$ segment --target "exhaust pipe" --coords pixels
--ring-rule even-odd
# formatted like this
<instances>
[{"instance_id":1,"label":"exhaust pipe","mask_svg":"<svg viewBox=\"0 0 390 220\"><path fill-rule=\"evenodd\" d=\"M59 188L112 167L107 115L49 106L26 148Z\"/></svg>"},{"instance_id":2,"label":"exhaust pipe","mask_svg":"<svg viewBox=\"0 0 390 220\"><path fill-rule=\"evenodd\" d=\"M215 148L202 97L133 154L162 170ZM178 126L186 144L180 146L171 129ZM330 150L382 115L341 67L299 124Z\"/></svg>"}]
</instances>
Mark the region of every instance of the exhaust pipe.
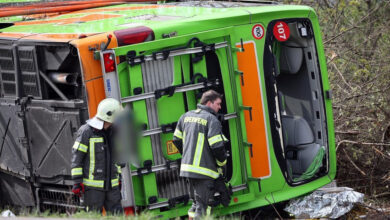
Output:
<instances>
[{"instance_id":1,"label":"exhaust pipe","mask_svg":"<svg viewBox=\"0 0 390 220\"><path fill-rule=\"evenodd\" d=\"M48 74L48 75L50 79L53 83L61 84L72 85L77 85L76 81L76 77L72 74L70 73L66 73L52 72Z\"/></svg>"}]
</instances>

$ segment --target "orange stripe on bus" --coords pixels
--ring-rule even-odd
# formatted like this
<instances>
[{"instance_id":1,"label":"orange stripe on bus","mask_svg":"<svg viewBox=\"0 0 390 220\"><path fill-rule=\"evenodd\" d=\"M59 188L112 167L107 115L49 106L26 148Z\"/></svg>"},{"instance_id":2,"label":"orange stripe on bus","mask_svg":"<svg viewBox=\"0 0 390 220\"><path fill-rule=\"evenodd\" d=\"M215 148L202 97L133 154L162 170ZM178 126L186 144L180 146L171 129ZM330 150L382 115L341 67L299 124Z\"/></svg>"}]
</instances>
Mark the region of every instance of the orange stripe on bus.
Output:
<instances>
[{"instance_id":1,"label":"orange stripe on bus","mask_svg":"<svg viewBox=\"0 0 390 220\"><path fill-rule=\"evenodd\" d=\"M250 120L250 116L248 111L245 111L245 121L247 137L247 141L252 144L252 153L249 147L249 152L252 175L253 178L269 177L271 173L269 159L269 152L267 140L267 133L266 128L261 90L260 82L260 74L257 59L256 48L254 42L246 42L244 44L245 52L237 52L238 67L243 73L244 85L241 84L241 88L243 103L243 105L252 107L252 120ZM240 45L236 46L240 48Z\"/></svg>"},{"instance_id":2,"label":"orange stripe on bus","mask_svg":"<svg viewBox=\"0 0 390 220\"><path fill-rule=\"evenodd\" d=\"M66 33L62 33L60 34L37 34L29 36L24 37L23 39L30 39L43 41L47 41L64 42L68 42L72 40L80 38L81 34L77 34ZM86 34L82 34L83 35L87 36L94 35L93 33L90 33Z\"/></svg>"},{"instance_id":3,"label":"orange stripe on bus","mask_svg":"<svg viewBox=\"0 0 390 220\"><path fill-rule=\"evenodd\" d=\"M117 17L119 17L123 15L104 14L90 14L81 17L71 18L58 19L48 20L27 21L21 22L17 22L14 24L18 26L23 25L27 25L44 24L53 23L65 25L65 24L69 24L79 22L84 22L100 20L112 18Z\"/></svg>"},{"instance_id":4,"label":"orange stripe on bus","mask_svg":"<svg viewBox=\"0 0 390 220\"><path fill-rule=\"evenodd\" d=\"M147 9L162 8L174 7L176 6L164 5L148 5L146 6L138 6L120 7L115 7L96 9L87 9L85 10L72 12L71 14L85 13L100 12L107 12L114 11L112 12L118 11L137 10Z\"/></svg>"},{"instance_id":5,"label":"orange stripe on bus","mask_svg":"<svg viewBox=\"0 0 390 220\"><path fill-rule=\"evenodd\" d=\"M32 35L31 33L18 33L6 32L2 32L4 33L0 33L0 38L17 38L17 39L21 38L25 36Z\"/></svg>"}]
</instances>

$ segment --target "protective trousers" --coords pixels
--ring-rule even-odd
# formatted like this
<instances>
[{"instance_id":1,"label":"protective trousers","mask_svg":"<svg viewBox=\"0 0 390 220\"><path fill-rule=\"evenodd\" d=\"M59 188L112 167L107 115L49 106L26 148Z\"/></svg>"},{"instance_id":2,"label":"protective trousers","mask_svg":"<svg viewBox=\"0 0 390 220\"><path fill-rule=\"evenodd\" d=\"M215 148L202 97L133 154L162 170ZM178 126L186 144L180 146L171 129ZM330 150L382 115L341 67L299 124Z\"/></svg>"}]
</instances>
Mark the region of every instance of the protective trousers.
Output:
<instances>
[{"instance_id":1,"label":"protective trousers","mask_svg":"<svg viewBox=\"0 0 390 220\"><path fill-rule=\"evenodd\" d=\"M118 214L123 213L123 210L121 204L121 193L119 189L120 188L115 188L108 191L98 190L88 188L85 190L84 199L84 203L87 208L87 211L96 211L100 212L102 211L102 207L104 207L106 211L112 214Z\"/></svg>"},{"instance_id":2,"label":"protective trousers","mask_svg":"<svg viewBox=\"0 0 390 220\"><path fill-rule=\"evenodd\" d=\"M211 206L208 204L212 203L214 195L214 180L212 179L200 179L188 178L188 179L190 186L191 198L193 199L193 203L191 208L190 208L188 212L188 216L196 220L200 219L203 216L210 215L211 213Z\"/></svg>"}]
</instances>

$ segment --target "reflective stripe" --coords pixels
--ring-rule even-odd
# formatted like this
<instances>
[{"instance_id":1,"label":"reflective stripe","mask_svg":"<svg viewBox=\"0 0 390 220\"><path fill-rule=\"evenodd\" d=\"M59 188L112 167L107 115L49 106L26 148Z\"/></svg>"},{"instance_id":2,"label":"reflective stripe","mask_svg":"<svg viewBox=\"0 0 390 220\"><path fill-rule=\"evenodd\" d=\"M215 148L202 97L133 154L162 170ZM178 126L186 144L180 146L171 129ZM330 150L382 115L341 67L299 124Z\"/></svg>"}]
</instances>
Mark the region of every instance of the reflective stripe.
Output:
<instances>
[{"instance_id":1,"label":"reflective stripe","mask_svg":"<svg viewBox=\"0 0 390 220\"><path fill-rule=\"evenodd\" d=\"M85 145L81 143L76 141L73 146L72 148L80 151L86 153L88 150L88 146Z\"/></svg>"},{"instance_id":2,"label":"reflective stripe","mask_svg":"<svg viewBox=\"0 0 390 220\"><path fill-rule=\"evenodd\" d=\"M193 164L195 167L199 166L202 154L203 148L204 139L204 135L203 133L199 133L198 136L198 138L195 151L194 159Z\"/></svg>"},{"instance_id":3,"label":"reflective stripe","mask_svg":"<svg viewBox=\"0 0 390 220\"><path fill-rule=\"evenodd\" d=\"M191 172L203 175L208 176L214 179L218 178L219 174L218 173L214 171L203 167L190 165L188 164L181 164L181 171L184 171Z\"/></svg>"},{"instance_id":4,"label":"reflective stripe","mask_svg":"<svg viewBox=\"0 0 390 220\"><path fill-rule=\"evenodd\" d=\"M94 179L94 175L93 175L95 167L95 143L99 143L103 142L103 138L90 138L89 143L90 141L90 160L89 175L89 179L92 180Z\"/></svg>"},{"instance_id":5,"label":"reflective stripe","mask_svg":"<svg viewBox=\"0 0 390 220\"><path fill-rule=\"evenodd\" d=\"M225 158L225 161L221 162L218 160L216 160L217 165L221 167L225 165L226 165L227 161Z\"/></svg>"},{"instance_id":6,"label":"reflective stripe","mask_svg":"<svg viewBox=\"0 0 390 220\"><path fill-rule=\"evenodd\" d=\"M179 137L177 138L183 139L182 132L180 130L176 129L175 128L174 135L174 136Z\"/></svg>"},{"instance_id":7,"label":"reflective stripe","mask_svg":"<svg viewBox=\"0 0 390 220\"><path fill-rule=\"evenodd\" d=\"M209 145L211 146L218 142L224 141L223 140L223 139L221 135L219 134L217 135L216 135L208 139Z\"/></svg>"},{"instance_id":8,"label":"reflective stripe","mask_svg":"<svg viewBox=\"0 0 390 220\"><path fill-rule=\"evenodd\" d=\"M207 120L204 119L199 117L193 117L187 116L189 117L185 117L183 122L186 123L197 123L202 125L205 126L207 125Z\"/></svg>"},{"instance_id":9,"label":"reflective stripe","mask_svg":"<svg viewBox=\"0 0 390 220\"><path fill-rule=\"evenodd\" d=\"M80 143L79 148L78 146L78 150L83 152L86 153L87 153L88 149L88 147L87 146Z\"/></svg>"},{"instance_id":10,"label":"reflective stripe","mask_svg":"<svg viewBox=\"0 0 390 220\"><path fill-rule=\"evenodd\" d=\"M117 167L117 171L120 175L122 172L121 171L121 167L117 165L114 165Z\"/></svg>"},{"instance_id":11,"label":"reflective stripe","mask_svg":"<svg viewBox=\"0 0 390 220\"><path fill-rule=\"evenodd\" d=\"M104 181L102 180L95 180L87 179L83 179L83 184L87 186L97 187L99 188L103 188L104 186Z\"/></svg>"},{"instance_id":12,"label":"reflective stripe","mask_svg":"<svg viewBox=\"0 0 390 220\"><path fill-rule=\"evenodd\" d=\"M195 218L195 212L188 211L188 217Z\"/></svg>"},{"instance_id":13,"label":"reflective stripe","mask_svg":"<svg viewBox=\"0 0 390 220\"><path fill-rule=\"evenodd\" d=\"M119 179L118 178L116 179L112 179L111 181L111 185L112 187L120 185L119 184Z\"/></svg>"},{"instance_id":14,"label":"reflective stripe","mask_svg":"<svg viewBox=\"0 0 390 220\"><path fill-rule=\"evenodd\" d=\"M184 144L185 143L185 139L186 135L185 131L183 132L183 136L182 143Z\"/></svg>"},{"instance_id":15,"label":"reflective stripe","mask_svg":"<svg viewBox=\"0 0 390 220\"><path fill-rule=\"evenodd\" d=\"M230 141L225 137L222 133L222 137L224 141Z\"/></svg>"},{"instance_id":16,"label":"reflective stripe","mask_svg":"<svg viewBox=\"0 0 390 220\"><path fill-rule=\"evenodd\" d=\"M206 216L210 216L211 214L211 208L212 210L211 206L208 206L206 210Z\"/></svg>"},{"instance_id":17,"label":"reflective stripe","mask_svg":"<svg viewBox=\"0 0 390 220\"><path fill-rule=\"evenodd\" d=\"M82 168L73 168L71 171L71 175L74 176L82 175L83 173L83 172Z\"/></svg>"}]
</instances>

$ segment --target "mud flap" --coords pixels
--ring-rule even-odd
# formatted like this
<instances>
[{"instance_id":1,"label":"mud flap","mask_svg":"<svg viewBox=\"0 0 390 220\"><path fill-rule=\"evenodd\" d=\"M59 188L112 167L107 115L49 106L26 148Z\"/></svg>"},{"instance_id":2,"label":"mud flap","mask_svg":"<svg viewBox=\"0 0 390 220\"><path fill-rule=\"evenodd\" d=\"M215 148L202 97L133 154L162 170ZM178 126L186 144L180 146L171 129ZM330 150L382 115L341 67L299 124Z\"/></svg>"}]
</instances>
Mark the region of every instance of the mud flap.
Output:
<instances>
[{"instance_id":1,"label":"mud flap","mask_svg":"<svg viewBox=\"0 0 390 220\"><path fill-rule=\"evenodd\" d=\"M0 172L0 204L3 205L9 205L18 204L18 205L23 207L30 206L35 206L35 201L30 183L22 179Z\"/></svg>"}]
</instances>

